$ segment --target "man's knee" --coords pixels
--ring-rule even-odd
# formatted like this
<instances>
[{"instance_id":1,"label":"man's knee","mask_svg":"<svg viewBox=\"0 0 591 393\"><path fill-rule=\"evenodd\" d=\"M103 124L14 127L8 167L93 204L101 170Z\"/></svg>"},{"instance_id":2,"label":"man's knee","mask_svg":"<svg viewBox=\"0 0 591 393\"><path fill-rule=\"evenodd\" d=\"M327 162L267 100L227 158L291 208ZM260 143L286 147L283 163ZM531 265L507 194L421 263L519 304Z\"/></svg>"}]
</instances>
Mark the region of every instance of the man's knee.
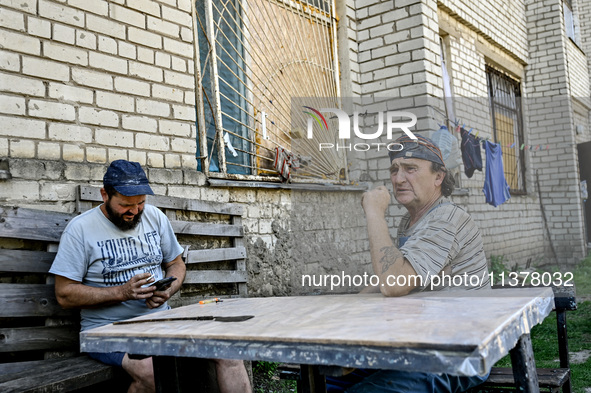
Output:
<instances>
[{"instance_id":1,"label":"man's knee","mask_svg":"<svg viewBox=\"0 0 591 393\"><path fill-rule=\"evenodd\" d=\"M226 359L214 359L215 362L217 367L234 368L240 368L244 367L244 363L242 360Z\"/></svg>"},{"instance_id":2,"label":"man's knee","mask_svg":"<svg viewBox=\"0 0 591 393\"><path fill-rule=\"evenodd\" d=\"M154 375L153 369L152 358L150 357L142 359L130 359L128 355L129 354L125 354L122 364L123 368L132 378L135 382L140 384L153 390L155 388Z\"/></svg>"}]
</instances>

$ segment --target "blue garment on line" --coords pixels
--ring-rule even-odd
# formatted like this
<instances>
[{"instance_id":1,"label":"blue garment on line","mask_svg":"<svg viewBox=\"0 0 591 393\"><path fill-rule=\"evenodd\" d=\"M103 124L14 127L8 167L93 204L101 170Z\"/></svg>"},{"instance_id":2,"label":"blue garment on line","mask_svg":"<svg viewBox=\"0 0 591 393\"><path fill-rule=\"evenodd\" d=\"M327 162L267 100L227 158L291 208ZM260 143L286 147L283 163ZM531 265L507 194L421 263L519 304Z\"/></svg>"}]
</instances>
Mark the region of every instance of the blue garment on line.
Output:
<instances>
[{"instance_id":1,"label":"blue garment on line","mask_svg":"<svg viewBox=\"0 0 591 393\"><path fill-rule=\"evenodd\" d=\"M510 198L509 186L506 181L503 166L501 145L485 141L486 161L485 181L483 190L487 203L495 207L504 203Z\"/></svg>"},{"instance_id":2,"label":"blue garment on line","mask_svg":"<svg viewBox=\"0 0 591 393\"><path fill-rule=\"evenodd\" d=\"M476 137L464 129L462 127L461 132L461 145L462 157L465 169L465 173L468 178L472 177L475 170L480 170L481 172L483 167L482 162L480 144Z\"/></svg>"}]
</instances>

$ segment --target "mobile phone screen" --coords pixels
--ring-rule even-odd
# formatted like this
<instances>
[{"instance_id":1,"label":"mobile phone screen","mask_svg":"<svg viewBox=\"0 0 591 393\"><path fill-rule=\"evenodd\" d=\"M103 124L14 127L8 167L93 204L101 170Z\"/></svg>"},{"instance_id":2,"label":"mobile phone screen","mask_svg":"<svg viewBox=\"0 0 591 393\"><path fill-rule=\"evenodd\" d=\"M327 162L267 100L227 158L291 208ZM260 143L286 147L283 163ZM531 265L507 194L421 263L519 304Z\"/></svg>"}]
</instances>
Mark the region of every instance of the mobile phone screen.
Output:
<instances>
[{"instance_id":1,"label":"mobile phone screen","mask_svg":"<svg viewBox=\"0 0 591 393\"><path fill-rule=\"evenodd\" d=\"M169 287L170 286L172 282L176 280L176 277L166 277L150 285L156 286L156 291L160 291L165 289Z\"/></svg>"}]
</instances>

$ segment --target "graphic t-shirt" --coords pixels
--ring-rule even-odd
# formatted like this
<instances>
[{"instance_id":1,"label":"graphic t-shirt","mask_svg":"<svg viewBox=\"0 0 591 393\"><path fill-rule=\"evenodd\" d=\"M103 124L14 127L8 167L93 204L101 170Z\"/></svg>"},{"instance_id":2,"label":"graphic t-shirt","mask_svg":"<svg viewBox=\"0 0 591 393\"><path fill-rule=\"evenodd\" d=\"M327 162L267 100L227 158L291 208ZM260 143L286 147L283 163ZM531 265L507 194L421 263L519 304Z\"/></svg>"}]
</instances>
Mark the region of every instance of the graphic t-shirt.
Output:
<instances>
[{"instance_id":1,"label":"graphic t-shirt","mask_svg":"<svg viewBox=\"0 0 591 393\"><path fill-rule=\"evenodd\" d=\"M136 228L125 231L121 230L105 217L99 207L90 210L73 219L68 225L62 235L58 252L49 272L94 287L106 287L123 285L134 276L143 273L153 273L156 281L163 277L162 263L172 262L183 251L166 216L158 209L151 205L145 205L142 217ZM117 321L170 308L166 303L155 309L149 309L143 300L130 300L125 302L99 308L85 309L81 310L81 321L82 331Z\"/></svg>"}]
</instances>

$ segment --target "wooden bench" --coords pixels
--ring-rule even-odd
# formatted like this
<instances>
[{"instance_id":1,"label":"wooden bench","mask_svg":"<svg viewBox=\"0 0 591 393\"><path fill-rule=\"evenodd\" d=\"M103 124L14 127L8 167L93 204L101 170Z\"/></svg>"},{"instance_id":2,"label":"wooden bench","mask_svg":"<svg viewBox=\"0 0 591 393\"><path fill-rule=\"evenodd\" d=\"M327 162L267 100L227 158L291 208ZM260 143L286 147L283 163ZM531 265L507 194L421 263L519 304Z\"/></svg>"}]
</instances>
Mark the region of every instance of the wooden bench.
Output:
<instances>
[{"instance_id":1,"label":"wooden bench","mask_svg":"<svg viewBox=\"0 0 591 393\"><path fill-rule=\"evenodd\" d=\"M79 312L64 310L58 305L54 292L53 277L48 271L55 256L60 237L66 225L76 215L41 210L0 206L0 344L0 392L66 392L85 388L89 391L103 391L107 388L113 393L126 391L129 380L122 370L100 363L80 354L78 350ZM243 242L243 232L241 222L242 209L240 205L199 201L151 195L149 202L163 209L171 221L176 234L185 249L184 257L187 264L187 276L182 288L169 302L173 306L189 304L209 296L228 297L247 295L246 251ZM102 201L98 187L79 187L77 209L81 212Z\"/></svg>"},{"instance_id":2,"label":"wooden bench","mask_svg":"<svg viewBox=\"0 0 591 393\"><path fill-rule=\"evenodd\" d=\"M556 393L562 390L563 393L571 393L571 377L568 346L566 312L577 309L574 287L554 287L555 303L554 311L556 312L557 320L557 339L559 352L560 368L546 369L548 368L537 368L539 386L541 391L545 391ZM507 392L516 390L515 382L511 368L507 368L493 367L487 380L481 385L471 390L471 392Z\"/></svg>"},{"instance_id":3,"label":"wooden bench","mask_svg":"<svg viewBox=\"0 0 591 393\"><path fill-rule=\"evenodd\" d=\"M169 300L172 307L189 304L208 296L225 297L247 297L246 247L244 243L242 221L243 207L238 204L193 200L183 198L154 195L147 198L147 202L161 209L168 217L180 243L185 249L184 259L187 266L187 273L181 292ZM83 212L103 202L99 187L79 186L76 211Z\"/></svg>"}]
</instances>

